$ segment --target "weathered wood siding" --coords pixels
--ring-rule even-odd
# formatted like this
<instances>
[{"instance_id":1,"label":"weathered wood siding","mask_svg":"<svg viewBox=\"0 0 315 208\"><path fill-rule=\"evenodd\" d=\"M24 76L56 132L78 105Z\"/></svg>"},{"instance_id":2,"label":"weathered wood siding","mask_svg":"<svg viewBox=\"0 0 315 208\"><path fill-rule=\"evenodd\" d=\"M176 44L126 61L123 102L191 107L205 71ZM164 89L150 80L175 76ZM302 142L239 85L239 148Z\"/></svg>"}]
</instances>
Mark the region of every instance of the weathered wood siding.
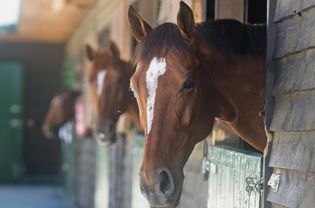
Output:
<instances>
[{"instance_id":1,"label":"weathered wood siding","mask_svg":"<svg viewBox=\"0 0 315 208\"><path fill-rule=\"evenodd\" d=\"M272 134L272 148L268 165L276 172L280 172L280 183L278 191L268 190L267 200L273 203L270 207L279 208L307 208L314 207L315 201L315 55L314 51L315 45L315 2L312 0L297 1L293 0L279 0L275 1L269 1L269 36L268 75L274 79L268 81L269 96L267 96L269 107L273 112L267 114L267 128Z\"/></svg>"}]
</instances>

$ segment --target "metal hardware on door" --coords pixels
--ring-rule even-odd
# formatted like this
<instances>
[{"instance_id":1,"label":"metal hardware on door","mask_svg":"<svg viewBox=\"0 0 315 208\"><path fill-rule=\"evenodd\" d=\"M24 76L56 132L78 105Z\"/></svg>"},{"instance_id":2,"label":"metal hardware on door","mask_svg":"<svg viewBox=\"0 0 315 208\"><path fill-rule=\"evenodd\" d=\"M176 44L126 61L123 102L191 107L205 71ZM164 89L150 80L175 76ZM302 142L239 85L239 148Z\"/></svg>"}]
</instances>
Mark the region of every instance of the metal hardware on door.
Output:
<instances>
[{"instance_id":1,"label":"metal hardware on door","mask_svg":"<svg viewBox=\"0 0 315 208\"><path fill-rule=\"evenodd\" d=\"M22 127L23 123L24 122L20 119L11 119L9 122L10 127L14 128L18 128Z\"/></svg>"},{"instance_id":2,"label":"metal hardware on door","mask_svg":"<svg viewBox=\"0 0 315 208\"><path fill-rule=\"evenodd\" d=\"M204 157L202 161L202 168L203 180L206 181L207 181L209 177L210 167L210 163L206 157Z\"/></svg>"},{"instance_id":3,"label":"metal hardware on door","mask_svg":"<svg viewBox=\"0 0 315 208\"><path fill-rule=\"evenodd\" d=\"M246 180L246 192L248 193L249 197L253 191L259 192L262 196L263 190L263 178L251 177L246 177L245 182Z\"/></svg>"},{"instance_id":4,"label":"metal hardware on door","mask_svg":"<svg viewBox=\"0 0 315 208\"><path fill-rule=\"evenodd\" d=\"M22 111L22 107L19 105L14 104L16 105L11 105L9 109L10 113L14 113L15 114L23 112Z\"/></svg>"}]
</instances>

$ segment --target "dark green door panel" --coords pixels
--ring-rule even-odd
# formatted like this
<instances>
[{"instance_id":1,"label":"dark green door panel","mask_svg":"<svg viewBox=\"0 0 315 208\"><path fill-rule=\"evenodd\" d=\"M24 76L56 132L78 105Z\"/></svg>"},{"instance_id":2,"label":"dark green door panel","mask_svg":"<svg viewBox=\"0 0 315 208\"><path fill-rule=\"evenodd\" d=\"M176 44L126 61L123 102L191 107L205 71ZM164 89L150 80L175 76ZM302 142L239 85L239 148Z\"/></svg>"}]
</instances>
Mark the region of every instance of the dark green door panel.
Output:
<instances>
[{"instance_id":1,"label":"dark green door panel","mask_svg":"<svg viewBox=\"0 0 315 208\"><path fill-rule=\"evenodd\" d=\"M23 70L22 65L15 63L0 63L0 182L12 182L16 180L21 174L23 165L22 162L22 151L23 117Z\"/></svg>"}]
</instances>

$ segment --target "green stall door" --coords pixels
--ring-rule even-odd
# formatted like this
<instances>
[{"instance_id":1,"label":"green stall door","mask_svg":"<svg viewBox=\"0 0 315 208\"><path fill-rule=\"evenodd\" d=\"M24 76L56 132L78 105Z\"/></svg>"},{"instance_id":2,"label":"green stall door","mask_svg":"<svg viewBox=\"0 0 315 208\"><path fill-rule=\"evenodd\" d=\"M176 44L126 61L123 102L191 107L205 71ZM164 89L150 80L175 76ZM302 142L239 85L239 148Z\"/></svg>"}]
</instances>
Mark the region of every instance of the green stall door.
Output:
<instances>
[{"instance_id":1,"label":"green stall door","mask_svg":"<svg viewBox=\"0 0 315 208\"><path fill-rule=\"evenodd\" d=\"M141 193L140 189L139 172L143 156L144 150L143 148L144 144L144 139L143 135L138 134L134 136L133 141L134 142L133 147L133 170L132 189L132 208L148 208L150 207L147 200L146 199Z\"/></svg>"},{"instance_id":2,"label":"green stall door","mask_svg":"<svg viewBox=\"0 0 315 208\"><path fill-rule=\"evenodd\" d=\"M262 155L257 153L248 152L214 146L209 148L209 155L208 155L210 163L209 168L210 169L209 178L208 204L208 208L260 208L261 193L259 186L261 182L262 170Z\"/></svg>"},{"instance_id":3,"label":"green stall door","mask_svg":"<svg viewBox=\"0 0 315 208\"><path fill-rule=\"evenodd\" d=\"M23 122L23 69L20 64L12 63L0 63L0 183L4 183L13 182L17 180L21 176L22 170L22 144Z\"/></svg>"}]
</instances>

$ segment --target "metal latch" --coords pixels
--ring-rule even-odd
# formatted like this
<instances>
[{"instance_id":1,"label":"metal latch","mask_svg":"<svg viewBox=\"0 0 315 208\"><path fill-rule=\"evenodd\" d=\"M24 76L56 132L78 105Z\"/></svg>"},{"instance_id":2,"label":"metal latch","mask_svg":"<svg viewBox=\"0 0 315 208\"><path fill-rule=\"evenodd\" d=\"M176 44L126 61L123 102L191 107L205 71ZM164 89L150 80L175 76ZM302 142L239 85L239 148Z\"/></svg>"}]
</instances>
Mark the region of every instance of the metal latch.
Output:
<instances>
[{"instance_id":1,"label":"metal latch","mask_svg":"<svg viewBox=\"0 0 315 208\"><path fill-rule=\"evenodd\" d=\"M246 177L245 182L246 180L246 192L248 193L249 197L253 191L259 192L262 196L263 192L263 178L251 177Z\"/></svg>"},{"instance_id":2,"label":"metal latch","mask_svg":"<svg viewBox=\"0 0 315 208\"><path fill-rule=\"evenodd\" d=\"M202 161L202 170L203 180L206 181L207 181L209 177L210 167L210 161L208 161L208 160L205 156Z\"/></svg>"},{"instance_id":3,"label":"metal latch","mask_svg":"<svg viewBox=\"0 0 315 208\"><path fill-rule=\"evenodd\" d=\"M280 183L280 176L281 176L280 172L275 172L277 173L273 173L270 178L268 182L268 184L271 188L273 192L278 192L279 187Z\"/></svg>"}]
</instances>

